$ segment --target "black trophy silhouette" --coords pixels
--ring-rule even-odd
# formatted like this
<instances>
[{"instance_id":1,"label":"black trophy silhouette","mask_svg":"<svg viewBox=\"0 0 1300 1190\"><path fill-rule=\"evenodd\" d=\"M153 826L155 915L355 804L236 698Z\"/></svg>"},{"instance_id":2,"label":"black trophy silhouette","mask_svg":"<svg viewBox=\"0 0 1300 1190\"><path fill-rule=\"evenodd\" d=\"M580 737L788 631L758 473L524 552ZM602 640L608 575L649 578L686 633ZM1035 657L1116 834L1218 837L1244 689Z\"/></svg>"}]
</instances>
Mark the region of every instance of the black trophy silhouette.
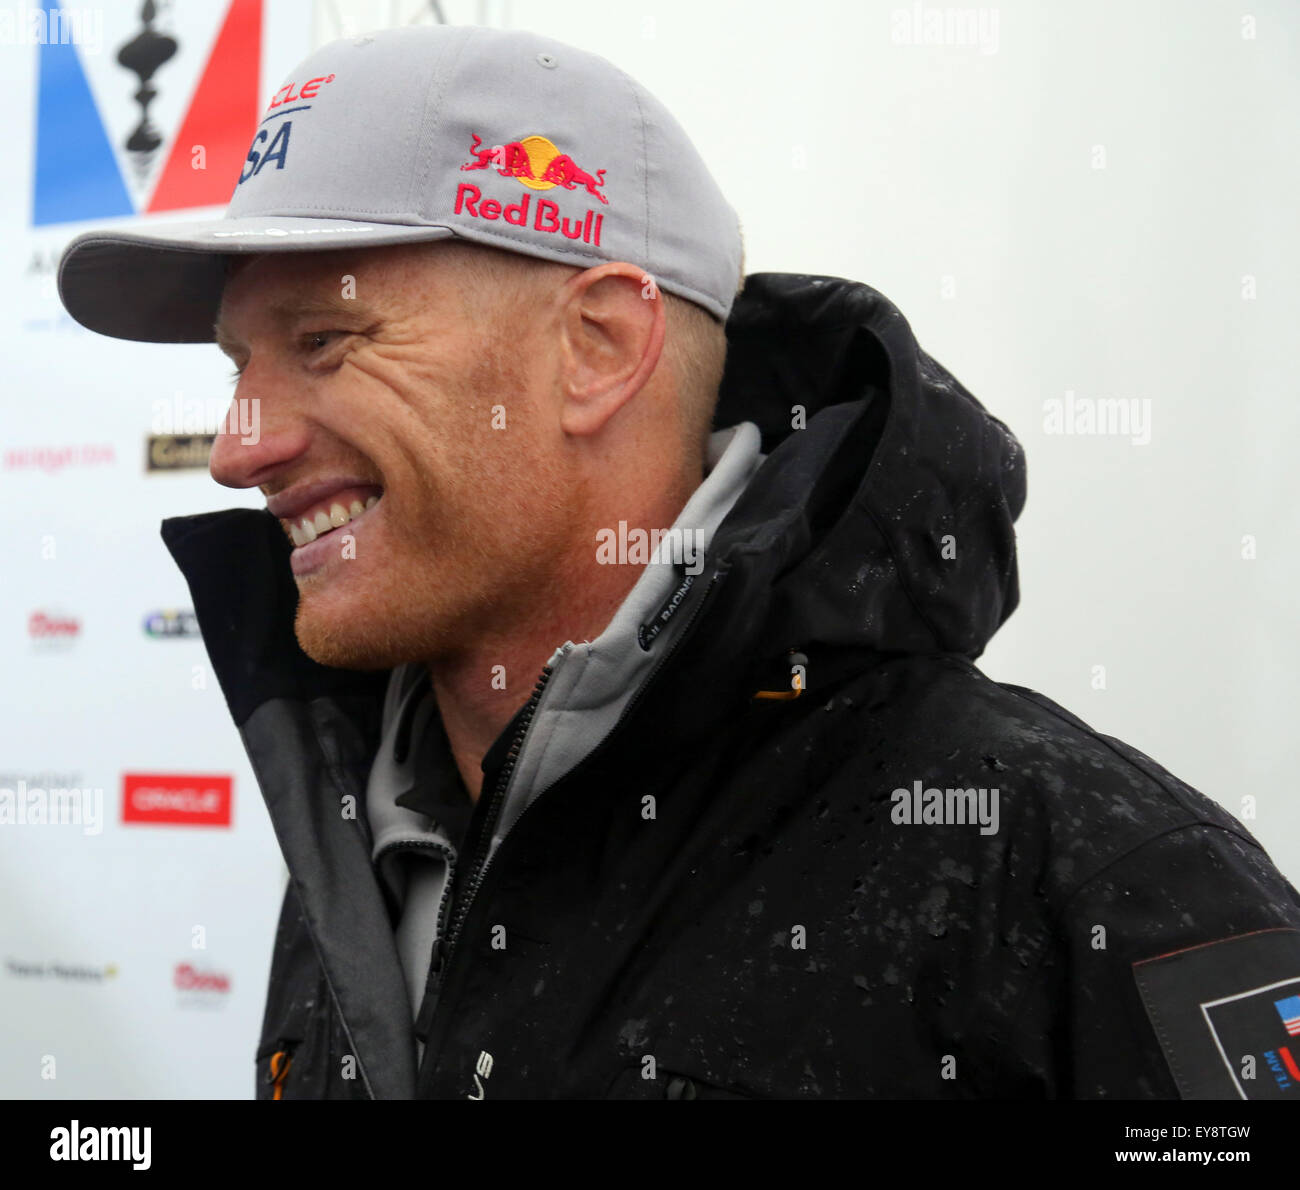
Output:
<instances>
[{"instance_id":1,"label":"black trophy silhouette","mask_svg":"<svg viewBox=\"0 0 1300 1190\"><path fill-rule=\"evenodd\" d=\"M154 0L145 0L140 13L144 29L121 47L117 55L117 62L139 76L140 84L133 97L141 107L141 120L124 143L136 174L137 183L142 183L148 175L156 151L163 139L149 119L148 106L158 93L150 82L157 69L176 54L179 45L173 37L156 31L151 27L158 14Z\"/></svg>"}]
</instances>

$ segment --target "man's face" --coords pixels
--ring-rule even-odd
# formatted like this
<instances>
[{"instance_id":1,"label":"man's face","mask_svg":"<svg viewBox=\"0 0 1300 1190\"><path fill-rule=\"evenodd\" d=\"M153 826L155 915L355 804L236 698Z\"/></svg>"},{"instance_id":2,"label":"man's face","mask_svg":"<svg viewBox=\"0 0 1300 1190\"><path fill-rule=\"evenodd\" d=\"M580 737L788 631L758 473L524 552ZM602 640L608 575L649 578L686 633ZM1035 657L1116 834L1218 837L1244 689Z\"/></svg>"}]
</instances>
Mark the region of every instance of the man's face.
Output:
<instances>
[{"instance_id":1,"label":"man's face","mask_svg":"<svg viewBox=\"0 0 1300 1190\"><path fill-rule=\"evenodd\" d=\"M517 629L562 572L580 494L566 469L562 438L550 398L555 389L554 309L544 300L513 311L498 305L464 269L474 250L437 245L258 256L227 280L218 325L220 343L242 371L234 398L260 401L260 439L249 445L233 433L218 437L209 466L216 481L234 487L258 486L295 545L290 561L300 593L295 631L305 653L324 664L381 669L406 661L428 662Z\"/></svg>"}]
</instances>

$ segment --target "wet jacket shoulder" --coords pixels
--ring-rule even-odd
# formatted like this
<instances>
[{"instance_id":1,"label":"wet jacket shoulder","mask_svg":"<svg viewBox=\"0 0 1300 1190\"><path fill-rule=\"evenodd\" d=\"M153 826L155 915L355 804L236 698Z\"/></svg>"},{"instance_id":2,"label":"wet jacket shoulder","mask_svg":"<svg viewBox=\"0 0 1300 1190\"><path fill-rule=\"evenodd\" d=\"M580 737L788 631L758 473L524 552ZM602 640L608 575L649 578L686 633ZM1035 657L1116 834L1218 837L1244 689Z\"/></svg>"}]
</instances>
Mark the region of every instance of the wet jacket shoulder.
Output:
<instances>
[{"instance_id":1,"label":"wet jacket shoulder","mask_svg":"<svg viewBox=\"0 0 1300 1190\"><path fill-rule=\"evenodd\" d=\"M361 796L376 746L384 677L317 667L296 648L287 541L269 514L236 512L167 521L163 535L190 583L206 644L266 799L290 873L259 1055L260 1094L385 1098L662 1097L1286 1097L1286 996L1300 993L1300 898L1238 821L1154 762L1034 692L989 680L974 663L1018 601L1014 523L1026 499L1025 457L1012 433L918 345L902 313L872 287L835 278L765 273L750 277L728 325L728 361L715 426L754 421L768 457L715 534L700 577L675 613L687 621L606 739L521 814L472 888L418 1067L386 908L373 879L364 818L338 809ZM296 1063L278 1084L272 1058L288 1045ZM488 801L480 799L469 834L490 829Z\"/></svg>"}]
</instances>

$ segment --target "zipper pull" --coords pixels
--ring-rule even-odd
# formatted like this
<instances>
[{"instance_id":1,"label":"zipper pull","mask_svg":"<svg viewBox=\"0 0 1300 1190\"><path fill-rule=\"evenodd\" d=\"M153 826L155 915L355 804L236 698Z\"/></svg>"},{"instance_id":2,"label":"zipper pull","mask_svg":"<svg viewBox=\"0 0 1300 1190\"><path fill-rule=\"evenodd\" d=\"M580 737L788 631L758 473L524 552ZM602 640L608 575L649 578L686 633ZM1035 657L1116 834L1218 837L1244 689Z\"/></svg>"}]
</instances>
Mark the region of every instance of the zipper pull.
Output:
<instances>
[{"instance_id":1,"label":"zipper pull","mask_svg":"<svg viewBox=\"0 0 1300 1190\"><path fill-rule=\"evenodd\" d=\"M431 964L424 996L419 1013L415 1021L414 1030L420 1041L427 1044L433 1018L440 995L441 983L446 944L443 938L439 937L434 943Z\"/></svg>"},{"instance_id":2,"label":"zipper pull","mask_svg":"<svg viewBox=\"0 0 1300 1190\"><path fill-rule=\"evenodd\" d=\"M274 1088L272 1096L273 1100L282 1100L284 1086L293 1058L291 1046L284 1050L278 1051L272 1054L270 1059L267 1080Z\"/></svg>"}]
</instances>

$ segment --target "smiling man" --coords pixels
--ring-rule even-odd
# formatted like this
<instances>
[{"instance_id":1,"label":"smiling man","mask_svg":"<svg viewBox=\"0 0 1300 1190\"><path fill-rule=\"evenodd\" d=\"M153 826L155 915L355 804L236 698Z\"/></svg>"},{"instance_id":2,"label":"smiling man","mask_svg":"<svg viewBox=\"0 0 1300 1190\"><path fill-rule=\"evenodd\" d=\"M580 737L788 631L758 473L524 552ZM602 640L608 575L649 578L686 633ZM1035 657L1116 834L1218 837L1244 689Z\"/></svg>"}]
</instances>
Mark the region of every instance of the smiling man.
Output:
<instances>
[{"instance_id":1,"label":"smiling man","mask_svg":"<svg viewBox=\"0 0 1300 1190\"><path fill-rule=\"evenodd\" d=\"M473 244L436 244L336 253L265 255L232 262L216 327L216 341L238 366L235 401L259 401L262 435L253 446L230 434L219 437L209 463L215 480L232 487L259 486L293 544L290 566L298 585L296 636L306 654L327 665L380 670L417 658L428 667L454 757L471 798L479 793L481 759L519 704L510 682L484 683L493 670L535 676L560 640L597 638L637 577L628 567L601 565L592 543L607 524L669 526L704 477L706 434L726 347L721 325L706 313L669 295L648 297L647 273L625 262L585 269L514 256ZM674 345L685 345L691 371L663 355L666 305L674 309ZM342 277L354 298L340 297Z\"/></svg>"},{"instance_id":2,"label":"smiling man","mask_svg":"<svg viewBox=\"0 0 1300 1190\"><path fill-rule=\"evenodd\" d=\"M972 664L1018 602L1014 523L1025 501L1025 459L1014 436L918 345L901 313L872 287L836 278L763 273L743 279L739 222L682 129L654 98L603 60L528 33L440 27L396 30L324 46L275 91L223 220L80 235L62 260L59 292L75 318L101 333L151 342L217 342L237 367L235 401L258 403L257 440L219 436L209 464L218 483L261 490L268 507L168 519L162 535L190 585L205 643L263 792L289 871L256 1067L261 1098L1295 1097L1290 1036L1300 984L1300 898L1239 821L1157 764L1030 690L991 681Z\"/></svg>"}]
</instances>

